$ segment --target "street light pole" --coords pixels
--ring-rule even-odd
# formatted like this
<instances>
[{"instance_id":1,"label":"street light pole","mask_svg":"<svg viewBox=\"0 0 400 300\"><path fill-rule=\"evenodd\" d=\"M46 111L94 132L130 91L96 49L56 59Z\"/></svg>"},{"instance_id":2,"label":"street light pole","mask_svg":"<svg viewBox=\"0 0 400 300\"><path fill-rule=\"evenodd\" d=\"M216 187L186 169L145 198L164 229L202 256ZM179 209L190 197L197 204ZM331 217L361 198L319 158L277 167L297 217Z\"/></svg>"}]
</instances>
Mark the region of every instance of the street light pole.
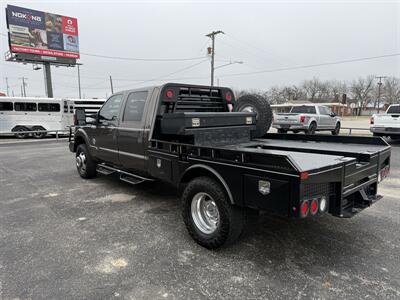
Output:
<instances>
[{"instance_id":1,"label":"street light pole","mask_svg":"<svg viewBox=\"0 0 400 300\"><path fill-rule=\"evenodd\" d=\"M211 86L215 85L214 84L214 68L215 50L215 35L220 34L224 34L224 32L220 30L216 31L214 31L206 35L207 37L211 38L212 42L211 53Z\"/></svg>"}]
</instances>

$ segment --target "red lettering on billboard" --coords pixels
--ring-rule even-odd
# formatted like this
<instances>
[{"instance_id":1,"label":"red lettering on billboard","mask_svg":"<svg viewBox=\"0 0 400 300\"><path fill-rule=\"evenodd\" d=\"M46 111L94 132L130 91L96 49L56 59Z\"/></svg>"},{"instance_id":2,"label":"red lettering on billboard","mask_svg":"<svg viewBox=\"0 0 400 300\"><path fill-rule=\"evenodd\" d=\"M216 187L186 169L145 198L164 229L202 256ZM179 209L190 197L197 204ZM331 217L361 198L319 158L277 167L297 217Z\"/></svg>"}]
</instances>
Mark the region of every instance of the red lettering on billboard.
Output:
<instances>
[{"instance_id":1,"label":"red lettering on billboard","mask_svg":"<svg viewBox=\"0 0 400 300\"><path fill-rule=\"evenodd\" d=\"M81 57L80 56L79 53L68 52L64 51L51 50L47 49L42 49L30 47L21 46L11 45L11 50L12 52L21 53L27 53L41 55L48 56L52 56L66 58L73 58L77 59Z\"/></svg>"}]
</instances>

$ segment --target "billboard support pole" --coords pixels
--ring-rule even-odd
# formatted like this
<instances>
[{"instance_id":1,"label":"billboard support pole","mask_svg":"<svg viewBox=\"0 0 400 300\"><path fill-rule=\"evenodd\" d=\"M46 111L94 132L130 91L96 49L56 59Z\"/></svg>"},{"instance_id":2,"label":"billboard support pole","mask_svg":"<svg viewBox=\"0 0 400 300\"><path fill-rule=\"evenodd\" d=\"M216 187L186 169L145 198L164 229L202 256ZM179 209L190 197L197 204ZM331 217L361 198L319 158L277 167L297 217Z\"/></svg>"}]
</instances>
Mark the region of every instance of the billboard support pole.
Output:
<instances>
[{"instance_id":1,"label":"billboard support pole","mask_svg":"<svg viewBox=\"0 0 400 300\"><path fill-rule=\"evenodd\" d=\"M47 97L49 98L53 98L53 92L51 75L51 71L50 66L52 65L48 62L44 62L44 68L45 82Z\"/></svg>"},{"instance_id":2,"label":"billboard support pole","mask_svg":"<svg viewBox=\"0 0 400 300\"><path fill-rule=\"evenodd\" d=\"M80 64L77 64L78 76L78 81L79 95L79 99L83 98L81 96L81 86L80 71Z\"/></svg>"}]
</instances>

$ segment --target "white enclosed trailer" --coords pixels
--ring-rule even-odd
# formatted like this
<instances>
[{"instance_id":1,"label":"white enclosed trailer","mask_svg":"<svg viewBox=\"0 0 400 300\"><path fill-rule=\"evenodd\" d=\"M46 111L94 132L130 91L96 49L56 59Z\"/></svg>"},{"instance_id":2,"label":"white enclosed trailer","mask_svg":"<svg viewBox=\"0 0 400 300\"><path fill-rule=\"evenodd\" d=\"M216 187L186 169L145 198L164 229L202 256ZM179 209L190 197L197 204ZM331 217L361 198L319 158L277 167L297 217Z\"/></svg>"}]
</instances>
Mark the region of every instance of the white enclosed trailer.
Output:
<instances>
[{"instance_id":1,"label":"white enclosed trailer","mask_svg":"<svg viewBox=\"0 0 400 300\"><path fill-rule=\"evenodd\" d=\"M48 133L56 133L56 131L67 130L69 126L74 125L74 112L75 108L82 107L88 109L90 113L96 113L104 101L103 99L72 99L50 98L18 97L0 97L0 134L6 134L15 131L15 135L20 138L28 137L29 133L22 133L25 131L37 131L37 133L30 134L34 137L39 138L43 137ZM47 133L42 131L48 131Z\"/></svg>"}]
</instances>

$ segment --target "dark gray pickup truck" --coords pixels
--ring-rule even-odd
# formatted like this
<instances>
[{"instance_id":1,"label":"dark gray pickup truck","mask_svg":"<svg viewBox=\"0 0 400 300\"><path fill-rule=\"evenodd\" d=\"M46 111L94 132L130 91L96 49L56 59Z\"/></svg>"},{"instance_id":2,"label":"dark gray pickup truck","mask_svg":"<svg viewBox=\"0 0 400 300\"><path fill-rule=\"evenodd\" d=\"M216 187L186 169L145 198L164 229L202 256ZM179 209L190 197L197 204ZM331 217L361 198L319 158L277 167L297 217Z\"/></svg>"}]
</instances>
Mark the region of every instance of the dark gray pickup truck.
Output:
<instances>
[{"instance_id":1,"label":"dark gray pickup truck","mask_svg":"<svg viewBox=\"0 0 400 300\"><path fill-rule=\"evenodd\" d=\"M201 245L210 249L215 249L238 238L247 219L254 214L249 212L263 210L291 218L315 218L326 213L339 217L351 217L381 198L377 193L378 182L388 175L390 163L390 146L381 138L363 137L278 134L267 134L272 119L271 109L265 100L252 95L246 95L236 100L231 90L227 88L169 83L161 86L119 92L111 96L104 104L92 122L85 122L85 114L77 112L77 118L81 125L75 127L73 136L70 140L70 150L76 153L76 166L81 177L90 178L98 174L118 174L120 179L133 184L157 180L168 182L182 191L182 212L184 221L192 238Z\"/></svg>"}]
</instances>

